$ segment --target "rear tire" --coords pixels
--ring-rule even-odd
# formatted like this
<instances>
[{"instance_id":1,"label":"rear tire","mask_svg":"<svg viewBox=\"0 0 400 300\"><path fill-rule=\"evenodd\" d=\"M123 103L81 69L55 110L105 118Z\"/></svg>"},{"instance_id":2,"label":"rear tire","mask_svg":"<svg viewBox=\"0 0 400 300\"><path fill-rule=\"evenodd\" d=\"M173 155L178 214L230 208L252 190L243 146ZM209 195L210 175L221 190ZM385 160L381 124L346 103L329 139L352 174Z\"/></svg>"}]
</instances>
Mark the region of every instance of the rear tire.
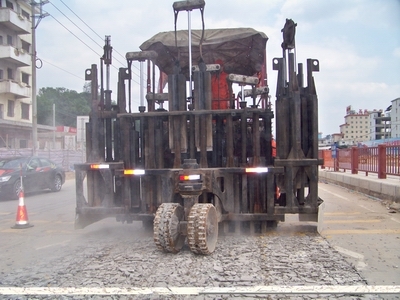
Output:
<instances>
[{"instance_id":1,"label":"rear tire","mask_svg":"<svg viewBox=\"0 0 400 300\"><path fill-rule=\"evenodd\" d=\"M179 229L179 224L184 218L184 208L180 204L176 203L162 203L158 208L155 217L154 222L153 235L154 241L157 247L165 252L176 253L180 251L184 244L186 236L182 235Z\"/></svg>"},{"instance_id":2,"label":"rear tire","mask_svg":"<svg viewBox=\"0 0 400 300\"><path fill-rule=\"evenodd\" d=\"M62 186L62 180L60 176L61 175L56 175L55 178L54 178L50 188L52 192L57 192L61 190Z\"/></svg>"},{"instance_id":3,"label":"rear tire","mask_svg":"<svg viewBox=\"0 0 400 300\"><path fill-rule=\"evenodd\" d=\"M11 199L15 200L19 199L19 194L21 190L21 182L18 178L12 186L8 194Z\"/></svg>"},{"instance_id":4,"label":"rear tire","mask_svg":"<svg viewBox=\"0 0 400 300\"><path fill-rule=\"evenodd\" d=\"M187 238L189 247L192 252L196 254L208 255L212 253L215 249L217 241L218 235L218 221L217 212L213 204L207 203L197 203L192 206L188 217L187 230Z\"/></svg>"}]
</instances>

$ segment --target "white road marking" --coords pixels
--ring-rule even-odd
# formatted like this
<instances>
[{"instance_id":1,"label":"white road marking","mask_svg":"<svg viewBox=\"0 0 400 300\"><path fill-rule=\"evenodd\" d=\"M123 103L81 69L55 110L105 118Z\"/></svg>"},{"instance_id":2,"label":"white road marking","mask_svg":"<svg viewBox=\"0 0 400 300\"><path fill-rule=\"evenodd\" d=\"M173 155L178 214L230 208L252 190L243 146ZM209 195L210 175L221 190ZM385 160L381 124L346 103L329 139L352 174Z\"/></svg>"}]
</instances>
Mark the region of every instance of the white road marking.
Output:
<instances>
[{"instance_id":1,"label":"white road marking","mask_svg":"<svg viewBox=\"0 0 400 300\"><path fill-rule=\"evenodd\" d=\"M352 257L357 259L362 260L364 259L364 255L361 254L344 248L338 246L334 246L334 249L341 253Z\"/></svg>"},{"instance_id":2,"label":"white road marking","mask_svg":"<svg viewBox=\"0 0 400 300\"><path fill-rule=\"evenodd\" d=\"M367 265L364 261L364 255L338 246L333 246L334 249L343 254L354 258L358 260L357 267L357 269L361 270L365 268Z\"/></svg>"},{"instance_id":3,"label":"white road marking","mask_svg":"<svg viewBox=\"0 0 400 300\"><path fill-rule=\"evenodd\" d=\"M380 220L371 220L367 219L367 220L360 219L358 220L325 220L324 223L329 224L344 224L361 223L378 223L382 221Z\"/></svg>"},{"instance_id":4,"label":"white road marking","mask_svg":"<svg viewBox=\"0 0 400 300\"><path fill-rule=\"evenodd\" d=\"M400 223L400 220L398 220L394 218L391 218L389 219L397 223Z\"/></svg>"},{"instance_id":5,"label":"white road marking","mask_svg":"<svg viewBox=\"0 0 400 300\"><path fill-rule=\"evenodd\" d=\"M350 200L340 195L327 190L321 187L318 188L322 190L323 190L323 191L331 194L334 195L334 196L342 199L349 202ZM374 212L377 212L369 208L364 206L365 205L358 204L358 206L368 211L376 213Z\"/></svg>"},{"instance_id":6,"label":"white road marking","mask_svg":"<svg viewBox=\"0 0 400 300\"><path fill-rule=\"evenodd\" d=\"M149 295L153 294L158 295L211 295L216 294L220 295L243 294L257 295L278 294L298 295L305 294L350 294L354 295L365 294L400 294L400 286L396 285L366 285L362 286L358 285L351 286L329 285L321 285L319 286L265 286L243 287L150 287L146 288L136 287L125 288L111 287L88 288L80 287L11 287L0 287L0 295L86 295Z\"/></svg>"},{"instance_id":7,"label":"white road marking","mask_svg":"<svg viewBox=\"0 0 400 300\"><path fill-rule=\"evenodd\" d=\"M43 249L52 247L61 245L65 245L70 242L70 240L66 240L66 241L61 242L47 245L45 246L35 248L35 250L41 250Z\"/></svg>"},{"instance_id":8,"label":"white road marking","mask_svg":"<svg viewBox=\"0 0 400 300\"><path fill-rule=\"evenodd\" d=\"M377 212L373 210L364 206L365 205L358 205L361 207L371 212Z\"/></svg>"},{"instance_id":9,"label":"white road marking","mask_svg":"<svg viewBox=\"0 0 400 300\"><path fill-rule=\"evenodd\" d=\"M324 191L325 192L329 193L335 196L336 197L340 198L346 201L350 201L349 199L344 197L340 195L327 190L319 186L318 188Z\"/></svg>"}]
</instances>

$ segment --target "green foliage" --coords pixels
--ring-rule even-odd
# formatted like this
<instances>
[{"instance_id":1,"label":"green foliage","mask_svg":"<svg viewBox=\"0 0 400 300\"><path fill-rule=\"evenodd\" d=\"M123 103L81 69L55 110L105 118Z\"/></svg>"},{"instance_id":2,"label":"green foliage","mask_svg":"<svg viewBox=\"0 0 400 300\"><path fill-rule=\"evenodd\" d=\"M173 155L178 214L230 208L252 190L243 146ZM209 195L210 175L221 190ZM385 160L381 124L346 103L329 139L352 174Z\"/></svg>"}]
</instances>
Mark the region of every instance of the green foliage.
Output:
<instances>
[{"instance_id":1,"label":"green foliage","mask_svg":"<svg viewBox=\"0 0 400 300\"><path fill-rule=\"evenodd\" d=\"M53 126L53 102L55 105L55 126L67 126L76 127L76 117L82 115L88 115L90 112L90 94L86 92L79 93L73 90L69 90L65 88L41 88L37 96L37 120L38 124Z\"/></svg>"}]
</instances>

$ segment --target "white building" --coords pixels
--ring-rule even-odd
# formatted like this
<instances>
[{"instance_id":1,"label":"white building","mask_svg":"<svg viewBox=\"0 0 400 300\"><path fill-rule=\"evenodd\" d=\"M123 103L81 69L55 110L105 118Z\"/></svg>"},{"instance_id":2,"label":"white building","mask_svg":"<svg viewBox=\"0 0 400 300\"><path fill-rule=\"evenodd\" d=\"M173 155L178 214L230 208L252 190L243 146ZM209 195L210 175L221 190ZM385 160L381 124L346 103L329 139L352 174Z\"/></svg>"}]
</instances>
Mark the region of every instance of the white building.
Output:
<instances>
[{"instance_id":1,"label":"white building","mask_svg":"<svg viewBox=\"0 0 400 300\"><path fill-rule=\"evenodd\" d=\"M391 137L394 138L400 138L400 98L395 98L397 99L392 100L391 119Z\"/></svg>"},{"instance_id":2,"label":"white building","mask_svg":"<svg viewBox=\"0 0 400 300\"><path fill-rule=\"evenodd\" d=\"M31 84L32 80L31 65L31 25L30 15L31 7L28 0L24 1L6 0L0 0L0 147L8 147L21 148L28 147L31 139L32 125L32 117Z\"/></svg>"},{"instance_id":3,"label":"white building","mask_svg":"<svg viewBox=\"0 0 400 300\"><path fill-rule=\"evenodd\" d=\"M376 111L378 110L373 110L375 111L370 112L370 140L382 140L391 138L391 116L390 111L387 111L383 112L382 110Z\"/></svg>"},{"instance_id":4,"label":"white building","mask_svg":"<svg viewBox=\"0 0 400 300\"><path fill-rule=\"evenodd\" d=\"M348 145L354 145L360 142L367 141L370 139L370 125L369 112L366 110L361 110L361 109L357 112L350 107L352 106L348 106L346 110L346 114L344 118L346 122L340 126L340 132L344 143Z\"/></svg>"}]
</instances>

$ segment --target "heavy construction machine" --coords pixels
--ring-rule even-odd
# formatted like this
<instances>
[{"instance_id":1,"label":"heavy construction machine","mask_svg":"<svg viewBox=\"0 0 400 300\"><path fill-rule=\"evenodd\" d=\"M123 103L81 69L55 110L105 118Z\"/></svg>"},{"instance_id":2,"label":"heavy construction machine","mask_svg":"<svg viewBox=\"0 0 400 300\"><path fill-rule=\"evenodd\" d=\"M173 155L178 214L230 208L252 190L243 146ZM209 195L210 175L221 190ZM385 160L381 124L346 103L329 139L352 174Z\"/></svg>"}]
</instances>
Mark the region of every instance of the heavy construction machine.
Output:
<instances>
[{"instance_id":1,"label":"heavy construction machine","mask_svg":"<svg viewBox=\"0 0 400 300\"><path fill-rule=\"evenodd\" d=\"M272 133L274 113L272 109L266 77L266 45L268 38L264 33L248 28L220 29L204 29L204 0L191 0L174 2L175 31L158 33L142 44L139 52L127 52L127 68L120 68L116 105L112 104L109 86L109 71L112 47L107 37L100 75L95 64L84 74L91 83L92 109L87 127L87 162L75 165L76 179L76 228L82 228L107 217L116 217L117 221L131 223L137 219L153 229L155 245L163 251L177 253L186 242L193 253L210 254L215 250L219 231L241 233L262 233L285 219L285 214L298 214L300 220L317 221L321 200L318 196L318 165L322 163L318 158L318 108L313 72L319 71L319 62L315 59L307 59L305 82L302 63L295 65L295 23L288 19L283 29L282 57L272 59L273 69L278 71L275 108L276 135L274 140ZM132 61L140 61L140 83L144 81L142 67L147 62L147 94L142 85L140 89L140 105L137 112L132 112ZM178 12L186 11L189 15L194 10L201 10L203 29L192 31L189 18L188 30L176 30ZM105 90L103 84L103 66L106 67L107 80ZM163 85L168 83L168 92L163 93ZM156 74L159 74L159 83L156 88Z\"/></svg>"}]
</instances>

